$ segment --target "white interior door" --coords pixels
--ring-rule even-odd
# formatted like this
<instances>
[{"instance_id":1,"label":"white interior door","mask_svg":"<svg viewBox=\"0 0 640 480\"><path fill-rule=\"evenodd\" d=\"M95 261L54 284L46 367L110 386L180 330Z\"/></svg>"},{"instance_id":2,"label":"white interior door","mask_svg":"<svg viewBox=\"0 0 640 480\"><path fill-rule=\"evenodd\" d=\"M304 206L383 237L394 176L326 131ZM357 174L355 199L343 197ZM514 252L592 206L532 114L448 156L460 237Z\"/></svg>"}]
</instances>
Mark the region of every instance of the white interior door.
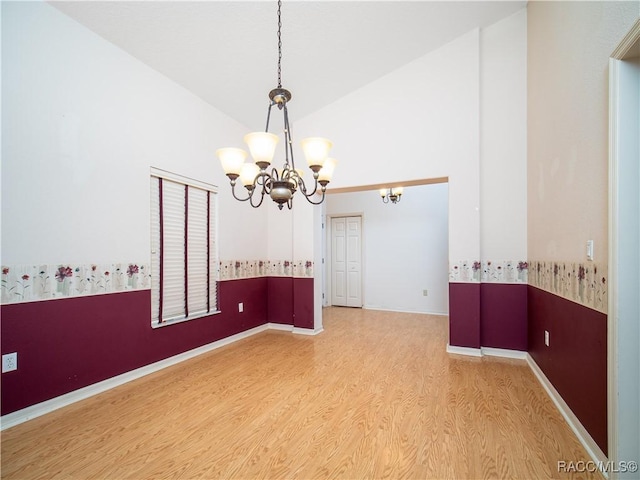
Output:
<instances>
[{"instance_id":1,"label":"white interior door","mask_svg":"<svg viewBox=\"0 0 640 480\"><path fill-rule=\"evenodd\" d=\"M347 306L346 258L346 218L332 218L331 223L331 234L332 238L331 243L332 247L331 254L331 305Z\"/></svg>"},{"instance_id":2,"label":"white interior door","mask_svg":"<svg viewBox=\"0 0 640 480\"><path fill-rule=\"evenodd\" d=\"M331 304L339 306L362 307L362 284L361 238L362 222L361 217L342 217L332 218L331 225Z\"/></svg>"},{"instance_id":3,"label":"white interior door","mask_svg":"<svg viewBox=\"0 0 640 480\"><path fill-rule=\"evenodd\" d=\"M362 277L361 264L361 217L346 217L346 232L347 286L347 306L354 307L362 307L361 282Z\"/></svg>"}]
</instances>

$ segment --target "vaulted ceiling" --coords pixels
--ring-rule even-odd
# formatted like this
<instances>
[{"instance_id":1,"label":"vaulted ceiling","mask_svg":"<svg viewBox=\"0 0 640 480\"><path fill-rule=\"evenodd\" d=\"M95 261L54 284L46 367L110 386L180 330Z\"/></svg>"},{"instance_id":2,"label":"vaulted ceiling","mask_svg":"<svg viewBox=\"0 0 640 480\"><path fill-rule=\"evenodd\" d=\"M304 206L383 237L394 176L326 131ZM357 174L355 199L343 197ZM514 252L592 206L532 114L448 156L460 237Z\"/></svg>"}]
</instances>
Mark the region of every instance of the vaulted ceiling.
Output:
<instances>
[{"instance_id":1,"label":"vaulted ceiling","mask_svg":"<svg viewBox=\"0 0 640 480\"><path fill-rule=\"evenodd\" d=\"M270 90L277 86L277 1L53 1L52 5L96 33L251 129L262 129ZM316 1L284 0L282 7L282 84L292 92L293 98L289 106L292 117L299 118L309 114L471 30L491 25L525 7L527 1Z\"/></svg>"}]
</instances>

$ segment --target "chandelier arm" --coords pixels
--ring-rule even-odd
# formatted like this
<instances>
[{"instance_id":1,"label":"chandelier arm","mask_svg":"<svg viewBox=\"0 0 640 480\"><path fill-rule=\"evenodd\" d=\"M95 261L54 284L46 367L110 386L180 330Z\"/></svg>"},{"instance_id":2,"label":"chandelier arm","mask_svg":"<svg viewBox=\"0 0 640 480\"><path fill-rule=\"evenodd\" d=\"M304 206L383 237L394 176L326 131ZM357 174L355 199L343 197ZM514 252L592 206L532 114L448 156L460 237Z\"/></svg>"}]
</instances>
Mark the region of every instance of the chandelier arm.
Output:
<instances>
[{"instance_id":1,"label":"chandelier arm","mask_svg":"<svg viewBox=\"0 0 640 480\"><path fill-rule=\"evenodd\" d=\"M273 166L271 173L272 174L265 174L264 176L269 179L273 181L277 181L281 180L278 170L274 167Z\"/></svg>"},{"instance_id":2,"label":"chandelier arm","mask_svg":"<svg viewBox=\"0 0 640 480\"><path fill-rule=\"evenodd\" d=\"M255 185L261 187L260 194L261 192L261 197L260 202L256 205L251 204L256 208L261 205L264 198L265 194L269 195L271 191L271 183L273 178L271 174L263 172L256 177Z\"/></svg>"},{"instance_id":3,"label":"chandelier arm","mask_svg":"<svg viewBox=\"0 0 640 480\"><path fill-rule=\"evenodd\" d=\"M322 188L322 196L319 200L318 202L313 202L315 201L311 200L312 195L306 196L308 195L304 195L308 202L314 205L318 205L322 203L324 201L326 193L324 188Z\"/></svg>"},{"instance_id":4,"label":"chandelier arm","mask_svg":"<svg viewBox=\"0 0 640 480\"><path fill-rule=\"evenodd\" d=\"M297 185L300 191L303 195L307 196L307 192L306 185L303 178L299 176L296 178L298 178Z\"/></svg>"},{"instance_id":5,"label":"chandelier arm","mask_svg":"<svg viewBox=\"0 0 640 480\"><path fill-rule=\"evenodd\" d=\"M246 197L248 198L241 198L236 195L235 188L235 183L233 183L232 185L231 183L232 193L233 197L237 200L242 202L247 201L251 199L252 193L251 193Z\"/></svg>"},{"instance_id":6,"label":"chandelier arm","mask_svg":"<svg viewBox=\"0 0 640 480\"><path fill-rule=\"evenodd\" d=\"M260 171L256 176L254 180L254 185L260 185L264 187L269 179L271 178L271 175L265 171Z\"/></svg>"},{"instance_id":7,"label":"chandelier arm","mask_svg":"<svg viewBox=\"0 0 640 480\"><path fill-rule=\"evenodd\" d=\"M326 184L321 185L322 199L317 203L310 200L318 191L318 186L320 183L317 178L314 177L315 183L313 191L309 193L307 191L306 185L301 177L300 180L300 191L311 204L317 205L321 203L324 199L325 192L326 188Z\"/></svg>"},{"instance_id":8,"label":"chandelier arm","mask_svg":"<svg viewBox=\"0 0 640 480\"><path fill-rule=\"evenodd\" d=\"M250 204L253 208L257 208L260 207L264 199L265 193L264 187L261 192L260 199L260 201L256 204L254 204L253 199L253 191L250 197Z\"/></svg>"},{"instance_id":9,"label":"chandelier arm","mask_svg":"<svg viewBox=\"0 0 640 480\"><path fill-rule=\"evenodd\" d=\"M262 203L264 199L265 193L269 193L267 190L269 182L270 177L268 173L264 172L260 172L254 180L253 184L254 188L252 190L250 203L253 208L258 208ZM259 185L260 188L260 201L256 204L254 204L253 195Z\"/></svg>"},{"instance_id":10,"label":"chandelier arm","mask_svg":"<svg viewBox=\"0 0 640 480\"><path fill-rule=\"evenodd\" d=\"M318 179L314 177L315 182L313 191L309 193L307 191L306 185L303 179L301 177L300 180L301 185L300 189L304 196L309 198L310 197L314 195L315 195L318 190L318 186L319 184Z\"/></svg>"},{"instance_id":11,"label":"chandelier arm","mask_svg":"<svg viewBox=\"0 0 640 480\"><path fill-rule=\"evenodd\" d=\"M235 199L242 202L246 201L250 201L250 204L255 207L259 206L262 202L262 198L259 204L254 206L252 198L257 186L263 187L261 189L261 197L263 197L265 193L266 187L265 177L269 177L269 173L260 172L255 177L251 188L247 190L249 195L245 198L238 197L235 191L236 182L235 181L231 183L232 190L232 194Z\"/></svg>"}]
</instances>

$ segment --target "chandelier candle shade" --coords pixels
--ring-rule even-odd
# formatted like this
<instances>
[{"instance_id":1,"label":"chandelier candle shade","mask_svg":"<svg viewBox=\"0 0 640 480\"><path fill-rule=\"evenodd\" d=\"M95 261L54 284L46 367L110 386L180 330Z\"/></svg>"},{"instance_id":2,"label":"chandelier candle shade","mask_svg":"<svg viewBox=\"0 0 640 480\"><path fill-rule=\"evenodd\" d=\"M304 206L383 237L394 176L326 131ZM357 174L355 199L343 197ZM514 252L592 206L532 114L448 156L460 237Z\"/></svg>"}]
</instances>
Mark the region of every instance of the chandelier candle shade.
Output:
<instances>
[{"instance_id":1,"label":"chandelier candle shade","mask_svg":"<svg viewBox=\"0 0 640 480\"><path fill-rule=\"evenodd\" d=\"M394 204L400 202L403 191L403 187L394 187L396 188L385 189L387 188L380 189L379 192L382 198L383 203L389 203L390 200Z\"/></svg>"},{"instance_id":2,"label":"chandelier candle shade","mask_svg":"<svg viewBox=\"0 0 640 480\"><path fill-rule=\"evenodd\" d=\"M278 86L269 93L270 102L268 107L265 131L249 133L243 137L253 161L247 161L247 154L243 149L230 147L218 149L216 153L221 163L225 174L229 178L233 196L240 201L248 201L252 207L257 208L262 204L265 195L269 195L281 211L285 203L290 210L294 194L299 190L311 204L317 205L324 201L327 184L330 182L336 165L336 160L328 157L333 142L321 137L314 137L303 139L301 144L307 163L313 174L313 187L307 186L302 177L302 170L296 168L294 160L293 144L287 106L292 97L290 92L281 86L281 60L282 56L281 27L281 0L278 0ZM284 164L282 168L270 168L279 140L279 136L268 132L272 106L276 107L283 113L284 137ZM237 196L235 188L238 178L247 191L246 197Z\"/></svg>"}]
</instances>

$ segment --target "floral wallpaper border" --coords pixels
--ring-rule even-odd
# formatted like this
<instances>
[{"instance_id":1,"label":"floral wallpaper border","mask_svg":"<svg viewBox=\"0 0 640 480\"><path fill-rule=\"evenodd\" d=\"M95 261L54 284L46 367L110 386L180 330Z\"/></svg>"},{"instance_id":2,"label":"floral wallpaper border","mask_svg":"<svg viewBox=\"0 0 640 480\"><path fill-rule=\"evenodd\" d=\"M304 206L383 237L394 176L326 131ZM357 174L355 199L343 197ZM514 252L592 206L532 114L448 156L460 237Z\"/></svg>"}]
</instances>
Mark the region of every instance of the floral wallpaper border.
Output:
<instances>
[{"instance_id":1,"label":"floral wallpaper border","mask_svg":"<svg viewBox=\"0 0 640 480\"><path fill-rule=\"evenodd\" d=\"M2 266L1 274L0 301L4 304L137 290L151 288L150 270L147 264L140 263L76 264ZM476 261L462 260L450 264L449 277L450 282L505 283L525 283L602 312L608 313L607 267L592 262L526 261ZM309 260L220 260L219 281L267 276L314 278L314 263Z\"/></svg>"},{"instance_id":2,"label":"floral wallpaper border","mask_svg":"<svg viewBox=\"0 0 640 480\"><path fill-rule=\"evenodd\" d=\"M136 263L115 263L111 264L96 264L80 265L68 264L46 265L30 265L2 266L1 275L0 298L2 304L71 297L137 290L150 288L150 270L146 264Z\"/></svg>"},{"instance_id":3,"label":"floral wallpaper border","mask_svg":"<svg viewBox=\"0 0 640 480\"><path fill-rule=\"evenodd\" d=\"M113 263L111 264L66 264L44 265L17 265L1 267L0 303L5 304L91 295L146 289L151 289L151 272L148 264L138 263ZM314 277L313 261L307 260L228 260L219 262L219 281L267 276L294 277Z\"/></svg>"},{"instance_id":4,"label":"floral wallpaper border","mask_svg":"<svg viewBox=\"0 0 640 480\"><path fill-rule=\"evenodd\" d=\"M314 278L314 263L309 260L225 260L220 262L220 281L267 276L309 278Z\"/></svg>"},{"instance_id":5,"label":"floral wallpaper border","mask_svg":"<svg viewBox=\"0 0 640 480\"><path fill-rule=\"evenodd\" d=\"M500 261L478 261L463 260L450 263L449 270L449 280L452 282L462 282L503 283L527 283L528 279L528 263L525 261L504 260Z\"/></svg>"},{"instance_id":6,"label":"floral wallpaper border","mask_svg":"<svg viewBox=\"0 0 640 480\"><path fill-rule=\"evenodd\" d=\"M591 262L531 261L529 269L529 284L536 287L606 314L608 310L607 266Z\"/></svg>"}]
</instances>

